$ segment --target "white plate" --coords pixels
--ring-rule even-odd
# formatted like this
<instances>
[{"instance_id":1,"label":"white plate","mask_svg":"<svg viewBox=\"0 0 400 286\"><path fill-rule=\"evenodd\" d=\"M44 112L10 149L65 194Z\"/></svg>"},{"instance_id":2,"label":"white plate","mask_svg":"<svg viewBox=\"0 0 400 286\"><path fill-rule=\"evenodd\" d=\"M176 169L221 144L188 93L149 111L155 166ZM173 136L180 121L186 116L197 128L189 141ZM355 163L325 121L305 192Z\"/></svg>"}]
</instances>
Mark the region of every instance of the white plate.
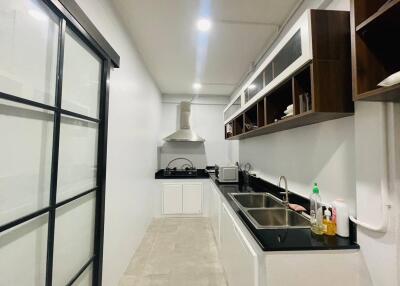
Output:
<instances>
[{"instance_id":1,"label":"white plate","mask_svg":"<svg viewBox=\"0 0 400 286\"><path fill-rule=\"evenodd\" d=\"M378 86L385 87L393 86L394 85L400 83L400 71L395 73L394 73L379 83L378 82Z\"/></svg>"}]
</instances>

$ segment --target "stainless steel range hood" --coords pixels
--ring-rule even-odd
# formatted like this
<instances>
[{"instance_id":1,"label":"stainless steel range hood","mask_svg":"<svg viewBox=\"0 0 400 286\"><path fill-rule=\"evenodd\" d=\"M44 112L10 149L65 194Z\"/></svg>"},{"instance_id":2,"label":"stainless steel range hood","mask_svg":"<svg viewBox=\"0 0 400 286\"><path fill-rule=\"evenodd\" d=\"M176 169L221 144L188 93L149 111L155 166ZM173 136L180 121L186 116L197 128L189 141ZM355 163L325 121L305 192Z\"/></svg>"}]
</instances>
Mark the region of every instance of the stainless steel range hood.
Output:
<instances>
[{"instance_id":1,"label":"stainless steel range hood","mask_svg":"<svg viewBox=\"0 0 400 286\"><path fill-rule=\"evenodd\" d=\"M182 101L180 104L180 129L173 133L167 137L164 138L165 141L170 142L203 142L206 140L205 139L196 134L191 128L190 126L191 104L190 102L186 101Z\"/></svg>"}]
</instances>

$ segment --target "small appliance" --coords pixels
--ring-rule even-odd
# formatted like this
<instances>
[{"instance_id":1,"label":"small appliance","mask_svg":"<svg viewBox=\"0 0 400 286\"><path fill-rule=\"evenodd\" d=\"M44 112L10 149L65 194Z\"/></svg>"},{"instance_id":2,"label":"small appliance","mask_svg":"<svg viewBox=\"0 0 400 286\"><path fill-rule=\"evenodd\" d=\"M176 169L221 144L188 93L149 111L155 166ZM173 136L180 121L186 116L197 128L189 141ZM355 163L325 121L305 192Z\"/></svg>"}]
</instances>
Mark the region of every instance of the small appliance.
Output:
<instances>
[{"instance_id":1,"label":"small appliance","mask_svg":"<svg viewBox=\"0 0 400 286\"><path fill-rule=\"evenodd\" d=\"M238 183L239 181L239 170L238 166L220 166L216 165L215 168L215 175L217 179L220 183Z\"/></svg>"},{"instance_id":2,"label":"small appliance","mask_svg":"<svg viewBox=\"0 0 400 286\"><path fill-rule=\"evenodd\" d=\"M193 167L188 167L180 169L176 168L166 168L163 173L165 177L196 177L197 175L197 169Z\"/></svg>"}]
</instances>

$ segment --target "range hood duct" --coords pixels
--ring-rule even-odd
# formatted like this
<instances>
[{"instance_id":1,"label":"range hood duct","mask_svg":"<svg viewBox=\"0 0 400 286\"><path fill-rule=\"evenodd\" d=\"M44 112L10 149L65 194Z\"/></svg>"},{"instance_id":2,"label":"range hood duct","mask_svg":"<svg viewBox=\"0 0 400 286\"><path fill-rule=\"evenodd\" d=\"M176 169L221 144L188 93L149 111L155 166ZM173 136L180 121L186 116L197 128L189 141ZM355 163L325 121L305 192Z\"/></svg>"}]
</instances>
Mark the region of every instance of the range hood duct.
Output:
<instances>
[{"instance_id":1,"label":"range hood duct","mask_svg":"<svg viewBox=\"0 0 400 286\"><path fill-rule=\"evenodd\" d=\"M180 129L173 133L167 137L164 138L165 141L170 142L203 142L206 140L205 139L196 134L191 128L190 126L191 104L190 102L186 101L182 101L180 104Z\"/></svg>"}]
</instances>

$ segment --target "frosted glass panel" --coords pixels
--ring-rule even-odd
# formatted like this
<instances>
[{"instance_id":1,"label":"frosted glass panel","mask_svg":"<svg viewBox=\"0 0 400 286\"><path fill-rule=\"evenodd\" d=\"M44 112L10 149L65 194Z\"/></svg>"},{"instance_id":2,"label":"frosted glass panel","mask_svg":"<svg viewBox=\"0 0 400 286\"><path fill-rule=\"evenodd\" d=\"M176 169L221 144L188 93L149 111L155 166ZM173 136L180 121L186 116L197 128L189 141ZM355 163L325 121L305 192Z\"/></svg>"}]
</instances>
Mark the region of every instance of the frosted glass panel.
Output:
<instances>
[{"instance_id":1,"label":"frosted glass panel","mask_svg":"<svg viewBox=\"0 0 400 286\"><path fill-rule=\"evenodd\" d=\"M48 218L46 214L40 217L6 231L0 234L0 285L13 285L17 286L21 285L41 286L45 285L46 258L47 246L47 224Z\"/></svg>"},{"instance_id":2,"label":"frosted glass panel","mask_svg":"<svg viewBox=\"0 0 400 286\"><path fill-rule=\"evenodd\" d=\"M65 116L62 116L61 123L60 138L59 161L58 181L57 202L88 190L96 186L97 158L98 124Z\"/></svg>"},{"instance_id":3,"label":"frosted glass panel","mask_svg":"<svg viewBox=\"0 0 400 286\"><path fill-rule=\"evenodd\" d=\"M92 279L93 275L92 264L79 276L79 278L75 281L74 286L92 286Z\"/></svg>"},{"instance_id":4,"label":"frosted glass panel","mask_svg":"<svg viewBox=\"0 0 400 286\"><path fill-rule=\"evenodd\" d=\"M46 111L7 101L0 99L0 132L1 136L0 145L0 225L13 220L37 210L48 206L50 187L52 143L53 129L53 117L52 113Z\"/></svg>"},{"instance_id":5,"label":"frosted glass panel","mask_svg":"<svg viewBox=\"0 0 400 286\"><path fill-rule=\"evenodd\" d=\"M59 30L57 17L43 4L41 0L13 0L11 1L0 1L0 53L1 57L0 64L0 91L6 93L44 103L54 105L56 78L58 33Z\"/></svg>"},{"instance_id":6,"label":"frosted glass panel","mask_svg":"<svg viewBox=\"0 0 400 286\"><path fill-rule=\"evenodd\" d=\"M68 110L88 116L98 118L99 110L99 102L101 75L101 61L96 54L88 47L71 31L67 29L65 40L64 71L63 72L63 85L62 108Z\"/></svg>"},{"instance_id":7,"label":"frosted glass panel","mask_svg":"<svg viewBox=\"0 0 400 286\"><path fill-rule=\"evenodd\" d=\"M238 110L240 109L241 105L241 96L239 96L232 105L228 108L224 114L224 120L226 120L231 116Z\"/></svg>"},{"instance_id":8,"label":"frosted glass panel","mask_svg":"<svg viewBox=\"0 0 400 286\"><path fill-rule=\"evenodd\" d=\"M93 254L94 228L95 216L95 199L94 192L68 204L63 206L56 211L55 237L54 254L54 258L53 285L65 285L80 269L90 259Z\"/></svg>"}]
</instances>

